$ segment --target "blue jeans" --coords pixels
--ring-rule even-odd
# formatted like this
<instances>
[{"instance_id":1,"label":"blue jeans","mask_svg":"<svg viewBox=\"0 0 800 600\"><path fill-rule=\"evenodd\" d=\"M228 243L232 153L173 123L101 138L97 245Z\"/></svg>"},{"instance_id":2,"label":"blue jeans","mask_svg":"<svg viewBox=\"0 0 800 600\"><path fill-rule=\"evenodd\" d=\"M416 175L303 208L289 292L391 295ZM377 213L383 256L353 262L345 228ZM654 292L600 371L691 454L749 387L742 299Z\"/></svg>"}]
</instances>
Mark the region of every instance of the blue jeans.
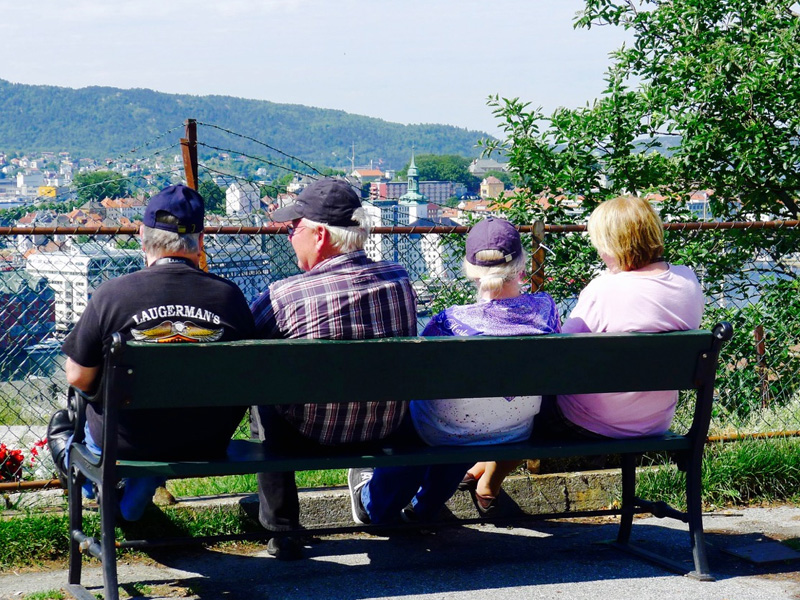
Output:
<instances>
[{"instance_id":1,"label":"blue jeans","mask_svg":"<svg viewBox=\"0 0 800 600\"><path fill-rule=\"evenodd\" d=\"M416 515L421 521L428 521L433 519L451 496L455 493L466 472L473 464L451 464L376 468L371 479L361 490L361 499L372 523L379 524L395 521L400 517L400 511L410 503L413 507Z\"/></svg>"},{"instance_id":2,"label":"blue jeans","mask_svg":"<svg viewBox=\"0 0 800 600\"><path fill-rule=\"evenodd\" d=\"M166 484L166 477L142 477L123 479L124 491L119 503L119 512L125 521L137 521L142 517L145 510L150 503L157 488ZM87 422L84 428L84 442L88 449L99 458L103 452L92 436ZM92 500L95 496L95 491L92 483L87 482L82 489L83 496ZM69 464L69 450L74 434L68 440L65 456L66 464Z\"/></svg>"}]
</instances>

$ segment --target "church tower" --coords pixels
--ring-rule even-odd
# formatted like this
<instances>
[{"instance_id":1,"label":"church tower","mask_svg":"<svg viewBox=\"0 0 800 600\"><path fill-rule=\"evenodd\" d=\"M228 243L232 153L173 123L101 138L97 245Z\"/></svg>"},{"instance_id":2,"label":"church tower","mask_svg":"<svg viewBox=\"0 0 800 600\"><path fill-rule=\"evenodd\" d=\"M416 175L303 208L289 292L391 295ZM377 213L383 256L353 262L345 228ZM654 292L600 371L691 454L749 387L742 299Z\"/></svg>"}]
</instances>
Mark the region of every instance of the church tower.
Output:
<instances>
[{"instance_id":1,"label":"church tower","mask_svg":"<svg viewBox=\"0 0 800 600\"><path fill-rule=\"evenodd\" d=\"M400 210L399 211L403 217L404 224L408 224L418 220L427 218L427 210L428 200L419 190L419 172L415 163L414 150L412 146L412 155L407 175L408 181L407 192L400 197L398 202Z\"/></svg>"}]
</instances>

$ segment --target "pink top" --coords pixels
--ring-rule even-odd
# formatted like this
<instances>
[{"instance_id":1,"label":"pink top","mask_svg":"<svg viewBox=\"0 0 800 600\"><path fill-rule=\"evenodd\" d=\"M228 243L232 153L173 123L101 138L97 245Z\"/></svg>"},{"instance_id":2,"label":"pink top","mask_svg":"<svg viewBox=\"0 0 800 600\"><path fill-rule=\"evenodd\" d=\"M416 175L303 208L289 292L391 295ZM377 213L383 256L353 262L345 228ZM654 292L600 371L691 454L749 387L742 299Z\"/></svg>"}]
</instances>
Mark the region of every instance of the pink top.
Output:
<instances>
[{"instance_id":1,"label":"pink top","mask_svg":"<svg viewBox=\"0 0 800 600\"><path fill-rule=\"evenodd\" d=\"M599 332L657 332L695 329L699 327L704 304L701 287L693 271L683 265L669 265L668 270L662 273L642 274L636 271L612 273L607 270L591 281L582 292L575 307L561 328L564 333ZM612 438L622 438L662 434L669 428L674 414L678 395L676 391L656 391L574 395L558 396L558 404L565 417L570 421L590 431ZM653 369L658 368L658 356L653 356ZM621 358L620 368L626 368Z\"/></svg>"}]
</instances>

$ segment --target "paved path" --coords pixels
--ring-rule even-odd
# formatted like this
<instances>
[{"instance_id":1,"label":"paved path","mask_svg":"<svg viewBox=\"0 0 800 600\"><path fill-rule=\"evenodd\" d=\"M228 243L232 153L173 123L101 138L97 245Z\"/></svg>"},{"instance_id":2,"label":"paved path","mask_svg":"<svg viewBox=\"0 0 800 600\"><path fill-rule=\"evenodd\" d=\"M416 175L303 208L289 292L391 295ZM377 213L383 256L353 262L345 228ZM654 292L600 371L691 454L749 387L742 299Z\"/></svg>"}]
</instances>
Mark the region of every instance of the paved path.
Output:
<instances>
[{"instance_id":1,"label":"paved path","mask_svg":"<svg viewBox=\"0 0 800 600\"><path fill-rule=\"evenodd\" d=\"M433 534L399 533L389 538L369 535L333 537L315 541L306 548L307 559L290 563L277 561L261 550L244 556L207 550L191 551L168 549L152 555L156 562L131 561L121 565L120 580L129 593L138 588L145 598L236 599L322 599L365 600L369 599L440 600L488 599L495 600L557 599L618 600L763 600L800 599L800 560L757 565L724 552L722 548L749 545L758 550L772 539L800 539L800 507L773 507L713 513L704 519L710 545L710 563L718 581L708 584L670 573L595 542L614 538L617 524L608 522L541 522L525 528L506 529L489 525L444 529ZM633 539L650 549L680 559L689 557L688 537L683 528L658 519L650 518L635 521ZM66 581L66 571L0 575L0 599L21 599L26 594L62 588ZM93 586L101 586L99 568L85 569L85 581Z\"/></svg>"}]
</instances>

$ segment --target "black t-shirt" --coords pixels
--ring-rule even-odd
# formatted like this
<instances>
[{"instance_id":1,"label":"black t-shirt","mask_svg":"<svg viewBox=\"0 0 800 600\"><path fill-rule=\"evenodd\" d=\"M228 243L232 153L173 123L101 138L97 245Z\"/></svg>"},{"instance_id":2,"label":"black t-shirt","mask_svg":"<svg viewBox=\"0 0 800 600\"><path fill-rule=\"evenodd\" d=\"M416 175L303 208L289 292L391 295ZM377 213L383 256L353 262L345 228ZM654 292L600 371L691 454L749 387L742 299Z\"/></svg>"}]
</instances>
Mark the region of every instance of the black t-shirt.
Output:
<instances>
[{"instance_id":1,"label":"black t-shirt","mask_svg":"<svg viewBox=\"0 0 800 600\"><path fill-rule=\"evenodd\" d=\"M96 289L79 321L63 343L63 353L83 367L102 366L105 353L109 351L112 333L120 332L128 339L157 342L192 342L229 341L254 337L254 322L244 295L234 283L198 269L183 259L169 258L142 270L107 281ZM130 411L122 414L119 425L118 449L120 458L143 459L159 457L167 459L201 459L224 453L231 436L244 415L245 407L220 409L216 408ZM102 405L98 402L88 406L87 417L91 434L97 444L102 445ZM179 394L181 386L166 381Z\"/></svg>"}]
</instances>

